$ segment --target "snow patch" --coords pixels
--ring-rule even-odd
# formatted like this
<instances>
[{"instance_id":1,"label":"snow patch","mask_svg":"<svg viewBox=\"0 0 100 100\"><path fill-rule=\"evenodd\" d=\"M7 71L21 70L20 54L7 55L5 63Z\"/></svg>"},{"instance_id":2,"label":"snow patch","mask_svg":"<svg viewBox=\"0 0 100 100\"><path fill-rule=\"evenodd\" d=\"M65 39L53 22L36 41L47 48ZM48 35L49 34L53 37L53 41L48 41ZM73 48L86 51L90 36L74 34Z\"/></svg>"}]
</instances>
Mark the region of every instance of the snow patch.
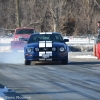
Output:
<instances>
[{"instance_id":1,"label":"snow patch","mask_svg":"<svg viewBox=\"0 0 100 100\"><path fill-rule=\"evenodd\" d=\"M97 57L90 55L77 55L70 58L92 58L97 59Z\"/></svg>"},{"instance_id":2,"label":"snow patch","mask_svg":"<svg viewBox=\"0 0 100 100\"><path fill-rule=\"evenodd\" d=\"M6 99L2 97L6 97L7 96L3 93L8 92L9 89L5 87L3 88L1 88L0 91L0 100L6 100Z\"/></svg>"}]
</instances>

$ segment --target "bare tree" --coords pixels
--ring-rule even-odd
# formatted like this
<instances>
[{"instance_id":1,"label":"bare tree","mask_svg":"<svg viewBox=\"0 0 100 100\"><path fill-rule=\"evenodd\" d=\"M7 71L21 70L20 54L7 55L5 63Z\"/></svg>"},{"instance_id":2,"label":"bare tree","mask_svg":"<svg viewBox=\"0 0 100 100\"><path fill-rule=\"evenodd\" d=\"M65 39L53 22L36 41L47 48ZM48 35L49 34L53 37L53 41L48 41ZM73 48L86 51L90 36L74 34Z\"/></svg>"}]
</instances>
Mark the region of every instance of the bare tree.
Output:
<instances>
[{"instance_id":1,"label":"bare tree","mask_svg":"<svg viewBox=\"0 0 100 100\"><path fill-rule=\"evenodd\" d=\"M62 30L64 23L69 23L69 19L74 19L75 23L74 31L72 35L85 35L89 32L87 31L91 31L91 35L92 33L93 35L97 33L97 27L96 25L99 20L100 22L100 0L19 0L19 16L21 27L34 27L39 31L58 31L62 33L62 34L66 34L64 30ZM0 27L8 28L11 29L11 28L13 29L17 27L16 22L17 21L15 11L16 13L16 5L15 0L0 0L0 14L1 12L0 21Z\"/></svg>"},{"instance_id":2,"label":"bare tree","mask_svg":"<svg viewBox=\"0 0 100 100\"><path fill-rule=\"evenodd\" d=\"M61 16L62 11L62 7L65 1L66 0L51 0L49 3L49 10L51 13L53 21L53 27L54 29L52 30L56 31L60 31L59 28L59 20Z\"/></svg>"}]
</instances>

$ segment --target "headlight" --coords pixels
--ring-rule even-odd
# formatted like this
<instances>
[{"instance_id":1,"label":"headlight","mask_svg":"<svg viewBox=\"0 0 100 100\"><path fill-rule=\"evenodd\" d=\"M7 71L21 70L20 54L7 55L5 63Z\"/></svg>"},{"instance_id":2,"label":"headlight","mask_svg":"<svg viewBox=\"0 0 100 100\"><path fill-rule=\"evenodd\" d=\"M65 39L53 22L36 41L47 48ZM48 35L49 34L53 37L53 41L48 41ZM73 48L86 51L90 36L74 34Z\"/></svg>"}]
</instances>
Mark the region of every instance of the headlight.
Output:
<instances>
[{"instance_id":1,"label":"headlight","mask_svg":"<svg viewBox=\"0 0 100 100\"><path fill-rule=\"evenodd\" d=\"M62 52L65 51L64 47L60 47L60 51Z\"/></svg>"},{"instance_id":2,"label":"headlight","mask_svg":"<svg viewBox=\"0 0 100 100\"><path fill-rule=\"evenodd\" d=\"M39 49L40 48L35 48L35 52L36 50L38 53Z\"/></svg>"},{"instance_id":3,"label":"headlight","mask_svg":"<svg viewBox=\"0 0 100 100\"><path fill-rule=\"evenodd\" d=\"M53 46L52 51L56 51L56 48L54 47Z\"/></svg>"},{"instance_id":4,"label":"headlight","mask_svg":"<svg viewBox=\"0 0 100 100\"><path fill-rule=\"evenodd\" d=\"M27 48L27 50L26 48L27 52L32 52L32 48Z\"/></svg>"}]
</instances>

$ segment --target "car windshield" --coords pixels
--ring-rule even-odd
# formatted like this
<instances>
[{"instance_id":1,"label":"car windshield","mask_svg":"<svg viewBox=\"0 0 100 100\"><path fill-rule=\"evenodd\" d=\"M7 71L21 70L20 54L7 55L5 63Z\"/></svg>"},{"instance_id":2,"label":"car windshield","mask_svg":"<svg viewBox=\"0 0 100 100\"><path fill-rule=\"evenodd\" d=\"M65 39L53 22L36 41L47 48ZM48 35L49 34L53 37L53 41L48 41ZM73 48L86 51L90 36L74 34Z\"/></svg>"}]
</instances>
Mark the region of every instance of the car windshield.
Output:
<instances>
[{"instance_id":1,"label":"car windshield","mask_svg":"<svg viewBox=\"0 0 100 100\"><path fill-rule=\"evenodd\" d=\"M59 34L35 34L31 36L28 42L28 43L32 43L42 41L48 41L59 42L63 42L63 39L61 35Z\"/></svg>"},{"instance_id":2,"label":"car windshield","mask_svg":"<svg viewBox=\"0 0 100 100\"><path fill-rule=\"evenodd\" d=\"M18 29L17 31L16 29L16 34L30 34L35 33L35 30L33 29Z\"/></svg>"}]
</instances>

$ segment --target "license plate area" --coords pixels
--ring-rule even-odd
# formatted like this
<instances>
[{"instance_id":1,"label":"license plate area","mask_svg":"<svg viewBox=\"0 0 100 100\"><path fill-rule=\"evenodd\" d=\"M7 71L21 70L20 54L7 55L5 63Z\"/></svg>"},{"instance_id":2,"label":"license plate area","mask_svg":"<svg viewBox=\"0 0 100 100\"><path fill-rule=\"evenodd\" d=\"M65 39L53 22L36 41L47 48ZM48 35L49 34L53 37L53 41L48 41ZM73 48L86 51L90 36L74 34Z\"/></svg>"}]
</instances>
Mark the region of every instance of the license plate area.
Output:
<instances>
[{"instance_id":1,"label":"license plate area","mask_svg":"<svg viewBox=\"0 0 100 100\"><path fill-rule=\"evenodd\" d=\"M50 54L42 54L42 57L45 58L45 59L50 57Z\"/></svg>"}]
</instances>

